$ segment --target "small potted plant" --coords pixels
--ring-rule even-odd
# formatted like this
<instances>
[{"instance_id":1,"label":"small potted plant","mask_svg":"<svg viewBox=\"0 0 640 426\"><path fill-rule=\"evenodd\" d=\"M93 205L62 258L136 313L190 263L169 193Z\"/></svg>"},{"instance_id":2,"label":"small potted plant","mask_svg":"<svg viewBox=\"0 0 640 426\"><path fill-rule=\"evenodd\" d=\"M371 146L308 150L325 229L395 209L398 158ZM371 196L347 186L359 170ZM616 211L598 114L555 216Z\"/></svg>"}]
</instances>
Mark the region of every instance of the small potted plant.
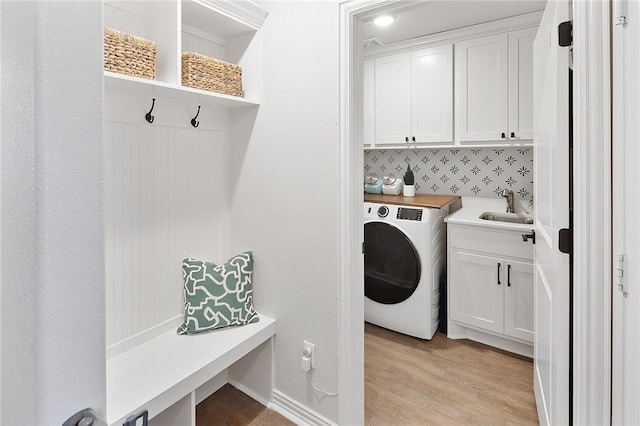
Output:
<instances>
[{"instance_id":1,"label":"small potted plant","mask_svg":"<svg viewBox=\"0 0 640 426\"><path fill-rule=\"evenodd\" d=\"M403 195L409 197L415 196L415 183L414 174L411 169L409 164L407 164L407 169L405 173L403 178L404 182Z\"/></svg>"}]
</instances>

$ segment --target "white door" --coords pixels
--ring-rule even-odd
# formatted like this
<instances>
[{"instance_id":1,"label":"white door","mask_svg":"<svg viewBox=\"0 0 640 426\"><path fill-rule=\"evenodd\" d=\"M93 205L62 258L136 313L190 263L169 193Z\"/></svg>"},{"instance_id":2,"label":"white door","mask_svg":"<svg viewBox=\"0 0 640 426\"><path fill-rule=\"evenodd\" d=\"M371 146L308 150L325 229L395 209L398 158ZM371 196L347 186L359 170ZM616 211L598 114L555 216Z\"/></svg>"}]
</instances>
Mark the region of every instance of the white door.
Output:
<instances>
[{"instance_id":1,"label":"white door","mask_svg":"<svg viewBox=\"0 0 640 426\"><path fill-rule=\"evenodd\" d=\"M460 323L478 327L489 331L503 333L504 279L505 262L497 258L459 251L451 251L450 265L457 265L450 269L449 285L450 315L451 319Z\"/></svg>"},{"instance_id":2,"label":"white door","mask_svg":"<svg viewBox=\"0 0 640 426\"><path fill-rule=\"evenodd\" d=\"M534 169L536 238L534 264L535 321L534 354L534 386L540 424L569 424L569 403L570 345L569 322L570 318L569 301L569 255L559 252L559 229L569 227L569 151L568 147L569 129L568 103L569 99L569 48L558 47L558 24L569 19L569 6L566 0L548 1L534 44Z\"/></svg>"},{"instance_id":3,"label":"white door","mask_svg":"<svg viewBox=\"0 0 640 426\"><path fill-rule=\"evenodd\" d=\"M506 267L506 275L504 333L510 336L525 340L530 342L534 342L534 289L533 266L531 263L512 261L508 261Z\"/></svg>"},{"instance_id":4,"label":"white door","mask_svg":"<svg viewBox=\"0 0 640 426\"><path fill-rule=\"evenodd\" d=\"M509 36L509 131L508 138L514 140L527 140L533 138L533 43L537 31L536 27L510 32Z\"/></svg>"},{"instance_id":5,"label":"white door","mask_svg":"<svg viewBox=\"0 0 640 426\"><path fill-rule=\"evenodd\" d=\"M613 274L612 393L612 425L640 425L640 238L640 222L637 215L640 210L640 198L638 189L640 148L638 137L640 130L640 81L638 77L640 70L640 2L628 1L626 10L627 24L613 26L613 178L613 256ZM618 277L618 254L624 254L622 269L623 277Z\"/></svg>"},{"instance_id":6,"label":"white door","mask_svg":"<svg viewBox=\"0 0 640 426\"><path fill-rule=\"evenodd\" d=\"M375 108L374 114L375 118L375 144L406 144L410 135L410 53L404 53L375 59L375 98L374 102Z\"/></svg>"},{"instance_id":7,"label":"white door","mask_svg":"<svg viewBox=\"0 0 640 426\"><path fill-rule=\"evenodd\" d=\"M444 45L415 51L411 55L411 71L412 75L411 96L411 142L422 143L453 143L453 45Z\"/></svg>"},{"instance_id":8,"label":"white door","mask_svg":"<svg viewBox=\"0 0 640 426\"><path fill-rule=\"evenodd\" d=\"M456 92L456 140L461 142L494 141L507 139L507 111L508 67L507 63L508 45L508 34L498 34L460 42L455 45Z\"/></svg>"}]
</instances>

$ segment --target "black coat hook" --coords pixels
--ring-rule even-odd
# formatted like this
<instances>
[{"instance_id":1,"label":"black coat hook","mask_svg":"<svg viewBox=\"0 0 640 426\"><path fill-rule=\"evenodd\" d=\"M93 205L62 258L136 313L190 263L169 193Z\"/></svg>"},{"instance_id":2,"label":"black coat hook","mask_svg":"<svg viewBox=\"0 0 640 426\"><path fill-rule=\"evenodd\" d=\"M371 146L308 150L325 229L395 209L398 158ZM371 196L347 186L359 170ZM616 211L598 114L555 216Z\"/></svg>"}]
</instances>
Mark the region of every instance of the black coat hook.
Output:
<instances>
[{"instance_id":1,"label":"black coat hook","mask_svg":"<svg viewBox=\"0 0 640 426\"><path fill-rule=\"evenodd\" d=\"M154 108L155 102L155 98L153 98L152 101L152 105L150 111L145 115L145 119L150 123L153 123L155 117L152 115L151 114Z\"/></svg>"},{"instance_id":2,"label":"black coat hook","mask_svg":"<svg viewBox=\"0 0 640 426\"><path fill-rule=\"evenodd\" d=\"M198 110L196 115L191 121L191 125L195 128L197 128L199 125L199 121L196 121L197 118L199 114L200 110L200 108L202 107L198 106Z\"/></svg>"}]
</instances>

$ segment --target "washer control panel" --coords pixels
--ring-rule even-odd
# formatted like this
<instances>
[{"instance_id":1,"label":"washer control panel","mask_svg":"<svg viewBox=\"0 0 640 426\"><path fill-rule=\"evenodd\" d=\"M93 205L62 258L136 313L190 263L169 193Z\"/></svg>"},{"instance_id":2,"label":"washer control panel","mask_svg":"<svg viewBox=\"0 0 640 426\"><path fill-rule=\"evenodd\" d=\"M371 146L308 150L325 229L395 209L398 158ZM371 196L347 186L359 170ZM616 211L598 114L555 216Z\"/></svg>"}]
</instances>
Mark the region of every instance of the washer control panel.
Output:
<instances>
[{"instance_id":1,"label":"washer control panel","mask_svg":"<svg viewBox=\"0 0 640 426\"><path fill-rule=\"evenodd\" d=\"M423 213L422 209L407 208L399 207L397 211L397 219L417 221L422 221L422 213Z\"/></svg>"}]
</instances>

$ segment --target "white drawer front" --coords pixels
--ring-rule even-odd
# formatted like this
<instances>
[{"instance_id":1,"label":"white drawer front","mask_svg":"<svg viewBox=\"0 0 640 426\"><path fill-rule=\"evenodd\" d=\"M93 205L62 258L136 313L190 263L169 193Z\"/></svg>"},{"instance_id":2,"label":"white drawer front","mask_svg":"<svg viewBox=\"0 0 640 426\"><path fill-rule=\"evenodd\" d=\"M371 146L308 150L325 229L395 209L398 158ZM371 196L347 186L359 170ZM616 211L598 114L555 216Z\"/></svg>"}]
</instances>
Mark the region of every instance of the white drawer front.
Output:
<instances>
[{"instance_id":1,"label":"white drawer front","mask_svg":"<svg viewBox=\"0 0 640 426\"><path fill-rule=\"evenodd\" d=\"M477 251L477 252L514 258L533 260L533 245L530 239L525 243L521 236L526 232L510 231L495 229L491 229L469 226L448 224L449 246L462 249Z\"/></svg>"}]
</instances>

